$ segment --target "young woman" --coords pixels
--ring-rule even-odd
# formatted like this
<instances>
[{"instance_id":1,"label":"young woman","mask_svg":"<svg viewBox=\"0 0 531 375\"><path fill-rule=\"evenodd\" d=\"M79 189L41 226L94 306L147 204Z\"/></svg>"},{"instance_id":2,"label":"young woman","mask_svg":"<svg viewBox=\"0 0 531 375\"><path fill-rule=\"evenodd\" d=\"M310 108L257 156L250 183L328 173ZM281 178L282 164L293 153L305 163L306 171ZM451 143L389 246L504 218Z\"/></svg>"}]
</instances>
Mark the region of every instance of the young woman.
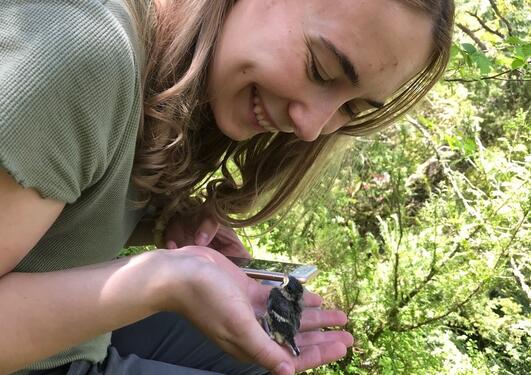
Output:
<instances>
[{"instance_id":1,"label":"young woman","mask_svg":"<svg viewBox=\"0 0 531 375\"><path fill-rule=\"evenodd\" d=\"M293 201L338 149L341 135L365 135L387 125L421 99L441 75L448 60L453 13L452 0L218 0L89 0L82 2L59 0L24 1L6 0L0 10L0 276L0 373L35 374L291 374L342 358L353 341L350 333L321 329L346 324L345 313L320 309L320 296L306 292L301 332L296 339L303 353L297 358L269 338L255 319L264 310L269 288L248 278L223 255L247 254L230 227L250 225L268 218ZM115 260L125 243L149 243L154 232L160 250ZM211 177L219 169L222 177Z\"/></svg>"}]
</instances>

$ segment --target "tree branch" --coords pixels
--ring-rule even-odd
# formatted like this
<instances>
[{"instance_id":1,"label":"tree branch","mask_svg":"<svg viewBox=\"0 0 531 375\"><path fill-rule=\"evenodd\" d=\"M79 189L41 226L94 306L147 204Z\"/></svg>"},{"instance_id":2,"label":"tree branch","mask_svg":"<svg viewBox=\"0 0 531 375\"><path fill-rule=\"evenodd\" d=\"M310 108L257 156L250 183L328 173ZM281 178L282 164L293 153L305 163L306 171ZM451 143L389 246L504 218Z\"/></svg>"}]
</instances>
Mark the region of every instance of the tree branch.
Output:
<instances>
[{"instance_id":1,"label":"tree branch","mask_svg":"<svg viewBox=\"0 0 531 375\"><path fill-rule=\"evenodd\" d=\"M501 19L506 26L507 27L509 36L512 36L513 33L512 28L510 24L500 13L496 3L494 0L489 0L489 2L496 15Z\"/></svg>"},{"instance_id":2,"label":"tree branch","mask_svg":"<svg viewBox=\"0 0 531 375\"><path fill-rule=\"evenodd\" d=\"M394 330L397 332L404 332L418 328L430 324L434 322L442 319L446 317L459 308L463 306L469 302L480 290L483 286L485 282L482 282L463 300L450 308L444 313L434 317L425 320L415 324L407 325L403 325Z\"/></svg>"},{"instance_id":3,"label":"tree branch","mask_svg":"<svg viewBox=\"0 0 531 375\"><path fill-rule=\"evenodd\" d=\"M393 182L393 199L396 206L397 212L398 221L399 229L399 239L396 246L395 253L394 276L393 284L394 292L394 298L395 302L398 301L399 296L398 295L398 284L399 262L399 252L401 244L403 237L403 224L402 220L401 209L398 197L399 197L399 189L401 177L399 173L398 180Z\"/></svg>"},{"instance_id":4,"label":"tree branch","mask_svg":"<svg viewBox=\"0 0 531 375\"><path fill-rule=\"evenodd\" d=\"M438 268L433 260L430 267L430 270L422 282L408 293L400 302L389 310L387 314L388 322L381 321L374 333L368 335L368 337L371 342L375 342L381 335L386 327L386 325L396 332L402 332L428 324L434 321L445 317L455 310L452 308L445 313L436 317L414 325L404 326L397 326L396 323L397 317L401 309L411 302L412 299L428 285L440 269L462 249L461 244L457 243L455 248L445 260L441 263ZM476 234L480 227L478 225L473 232L467 237L469 239ZM476 293L476 289L463 303L466 303ZM482 285L479 285L477 289Z\"/></svg>"},{"instance_id":5,"label":"tree branch","mask_svg":"<svg viewBox=\"0 0 531 375\"><path fill-rule=\"evenodd\" d=\"M466 12L470 15L476 19L485 30L503 39L505 39L505 36L500 32L491 28L476 14L471 12Z\"/></svg>"},{"instance_id":6,"label":"tree branch","mask_svg":"<svg viewBox=\"0 0 531 375\"><path fill-rule=\"evenodd\" d=\"M488 49L486 45L467 27L464 25L456 22L456 26L460 29L466 34L479 46L482 51L486 52Z\"/></svg>"},{"instance_id":7,"label":"tree branch","mask_svg":"<svg viewBox=\"0 0 531 375\"><path fill-rule=\"evenodd\" d=\"M429 272L422 281L395 305L387 311L387 320L379 323L377 327L372 333L368 333L368 339L372 342L376 342L386 328L399 332L417 328L443 318L447 316L461 306L465 305L481 288L487 280L480 283L469 296L455 305L450 307L448 311L437 316L415 324L403 326L397 325L397 318L401 309L410 303L413 298L425 288L444 266L462 250L462 243L473 238L484 225L477 225L463 240L455 244L454 248L437 266L436 255L434 251L434 258L431 263ZM448 166L444 163L435 144L431 139L430 131L420 123L410 116L406 116L406 120L421 132L434 151L438 159L443 165L445 173L449 178L452 183L453 190L462 200L466 208L468 206L451 175L451 171ZM526 210L520 222L513 228L512 235L508 243L501 252L494 267L498 267L499 263L503 256L507 255L507 251L513 242L516 235L526 220L530 210ZM496 214L500 209L504 207L509 198L506 198L494 211L490 213L489 218ZM395 259L395 275L394 282L395 296L398 288L396 279L398 259ZM475 218L480 218L479 212L475 213L475 209L467 212Z\"/></svg>"},{"instance_id":8,"label":"tree branch","mask_svg":"<svg viewBox=\"0 0 531 375\"><path fill-rule=\"evenodd\" d=\"M507 254L510 246L513 242L516 237L517 234L520 229L524 224L526 221L529 214L529 209L527 209L524 213L524 214L522 218L513 230L512 233L511 237L508 243L503 250L501 254ZM497 267L501 258L501 257L497 261L496 265Z\"/></svg>"},{"instance_id":9,"label":"tree branch","mask_svg":"<svg viewBox=\"0 0 531 375\"><path fill-rule=\"evenodd\" d=\"M518 267L512 255L510 258L511 268L513 272L514 275L520 284L522 290L526 293L527 297L531 300L531 291L530 287L526 284L524 275L522 273Z\"/></svg>"},{"instance_id":10,"label":"tree branch","mask_svg":"<svg viewBox=\"0 0 531 375\"><path fill-rule=\"evenodd\" d=\"M497 74L490 76L482 77L475 79L444 79L445 82L464 82L468 83L481 81L484 80L496 79L498 77L507 74L518 71L518 69L510 69L512 70L507 70Z\"/></svg>"},{"instance_id":11,"label":"tree branch","mask_svg":"<svg viewBox=\"0 0 531 375\"><path fill-rule=\"evenodd\" d=\"M494 80L502 81L507 82L531 82L531 79L504 79L494 78Z\"/></svg>"},{"instance_id":12,"label":"tree branch","mask_svg":"<svg viewBox=\"0 0 531 375\"><path fill-rule=\"evenodd\" d=\"M489 276L478 284L478 286L463 300L452 306L444 313L417 323L409 325L403 325L398 327L394 327L393 330L397 332L403 332L421 327L422 326L427 325L444 318L469 302L481 289L492 276ZM526 210L522 218L517 225L513 228L511 237L506 245L499 254L498 259L494 267L496 268L500 266L500 260L507 254L510 247L512 245L517 234L529 215L529 210ZM530 297L531 298L529 291L526 291Z\"/></svg>"}]
</instances>

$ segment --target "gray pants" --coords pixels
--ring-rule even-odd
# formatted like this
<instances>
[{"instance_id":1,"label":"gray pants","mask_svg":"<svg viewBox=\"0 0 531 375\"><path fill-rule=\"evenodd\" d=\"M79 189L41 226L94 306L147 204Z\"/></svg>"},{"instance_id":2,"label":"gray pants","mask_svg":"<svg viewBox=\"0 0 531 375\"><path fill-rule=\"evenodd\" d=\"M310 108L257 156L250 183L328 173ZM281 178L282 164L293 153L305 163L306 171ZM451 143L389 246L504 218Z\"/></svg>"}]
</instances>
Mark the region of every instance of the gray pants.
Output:
<instances>
[{"instance_id":1,"label":"gray pants","mask_svg":"<svg viewBox=\"0 0 531 375\"><path fill-rule=\"evenodd\" d=\"M159 313L126 327L113 332L107 358L103 364L95 364L85 361L78 361L50 372L33 372L33 374L60 375L196 375L208 375L231 374L238 375L261 375L268 372L257 365L239 362L224 352L184 319L173 313Z\"/></svg>"}]
</instances>

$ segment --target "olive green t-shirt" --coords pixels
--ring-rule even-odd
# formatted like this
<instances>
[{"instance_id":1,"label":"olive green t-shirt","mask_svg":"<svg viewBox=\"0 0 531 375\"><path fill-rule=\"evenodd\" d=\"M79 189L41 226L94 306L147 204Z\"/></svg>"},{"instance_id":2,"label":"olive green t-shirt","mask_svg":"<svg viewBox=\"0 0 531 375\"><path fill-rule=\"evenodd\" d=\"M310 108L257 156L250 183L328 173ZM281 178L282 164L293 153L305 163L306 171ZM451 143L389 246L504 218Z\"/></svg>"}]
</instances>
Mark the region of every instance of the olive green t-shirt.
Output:
<instances>
[{"instance_id":1,"label":"olive green t-shirt","mask_svg":"<svg viewBox=\"0 0 531 375\"><path fill-rule=\"evenodd\" d=\"M133 24L124 4L117 0L0 0L0 167L8 171L21 186L34 188L44 197L64 201L66 205L60 216L39 242L15 268L14 272L46 272L107 261L116 257L143 213L131 203L134 193L130 181L137 131L141 113L140 73L142 62L142 53ZM48 369L79 359L98 362L105 358L111 335L106 334L32 365L28 369Z\"/></svg>"}]
</instances>

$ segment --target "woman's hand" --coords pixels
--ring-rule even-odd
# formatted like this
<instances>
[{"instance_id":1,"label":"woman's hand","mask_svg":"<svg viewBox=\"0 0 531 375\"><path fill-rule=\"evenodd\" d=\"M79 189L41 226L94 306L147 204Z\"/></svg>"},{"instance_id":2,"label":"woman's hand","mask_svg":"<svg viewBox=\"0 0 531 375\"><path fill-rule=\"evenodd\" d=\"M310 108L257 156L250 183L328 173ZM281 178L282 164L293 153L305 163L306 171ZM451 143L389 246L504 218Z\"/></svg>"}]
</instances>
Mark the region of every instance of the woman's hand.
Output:
<instances>
[{"instance_id":1,"label":"woman's hand","mask_svg":"<svg viewBox=\"0 0 531 375\"><path fill-rule=\"evenodd\" d=\"M301 331L295 339L302 352L299 357L293 357L289 350L279 345L267 335L256 318L264 313L267 300L271 287L263 285L248 277L235 265L217 252L205 247L189 246L176 251L160 251L165 260L159 277L163 280L174 280L165 283L164 291L160 296L158 309L166 311L175 311L183 315L228 353L241 360L257 363L277 375L285 375L322 365L339 359L345 355L347 348L353 344L352 335L343 331L332 331L320 332L321 328L344 325L347 321L345 314L339 311L320 310L321 298L316 294L305 292L304 301L306 308L302 314Z\"/></svg>"},{"instance_id":2,"label":"woman's hand","mask_svg":"<svg viewBox=\"0 0 531 375\"><path fill-rule=\"evenodd\" d=\"M164 237L166 248L171 249L175 249L191 245L206 246L216 250L226 256L250 258L250 254L244 246L232 228L221 225L209 214L202 212L191 219L190 217L184 218L180 216L175 216L168 224Z\"/></svg>"}]
</instances>

